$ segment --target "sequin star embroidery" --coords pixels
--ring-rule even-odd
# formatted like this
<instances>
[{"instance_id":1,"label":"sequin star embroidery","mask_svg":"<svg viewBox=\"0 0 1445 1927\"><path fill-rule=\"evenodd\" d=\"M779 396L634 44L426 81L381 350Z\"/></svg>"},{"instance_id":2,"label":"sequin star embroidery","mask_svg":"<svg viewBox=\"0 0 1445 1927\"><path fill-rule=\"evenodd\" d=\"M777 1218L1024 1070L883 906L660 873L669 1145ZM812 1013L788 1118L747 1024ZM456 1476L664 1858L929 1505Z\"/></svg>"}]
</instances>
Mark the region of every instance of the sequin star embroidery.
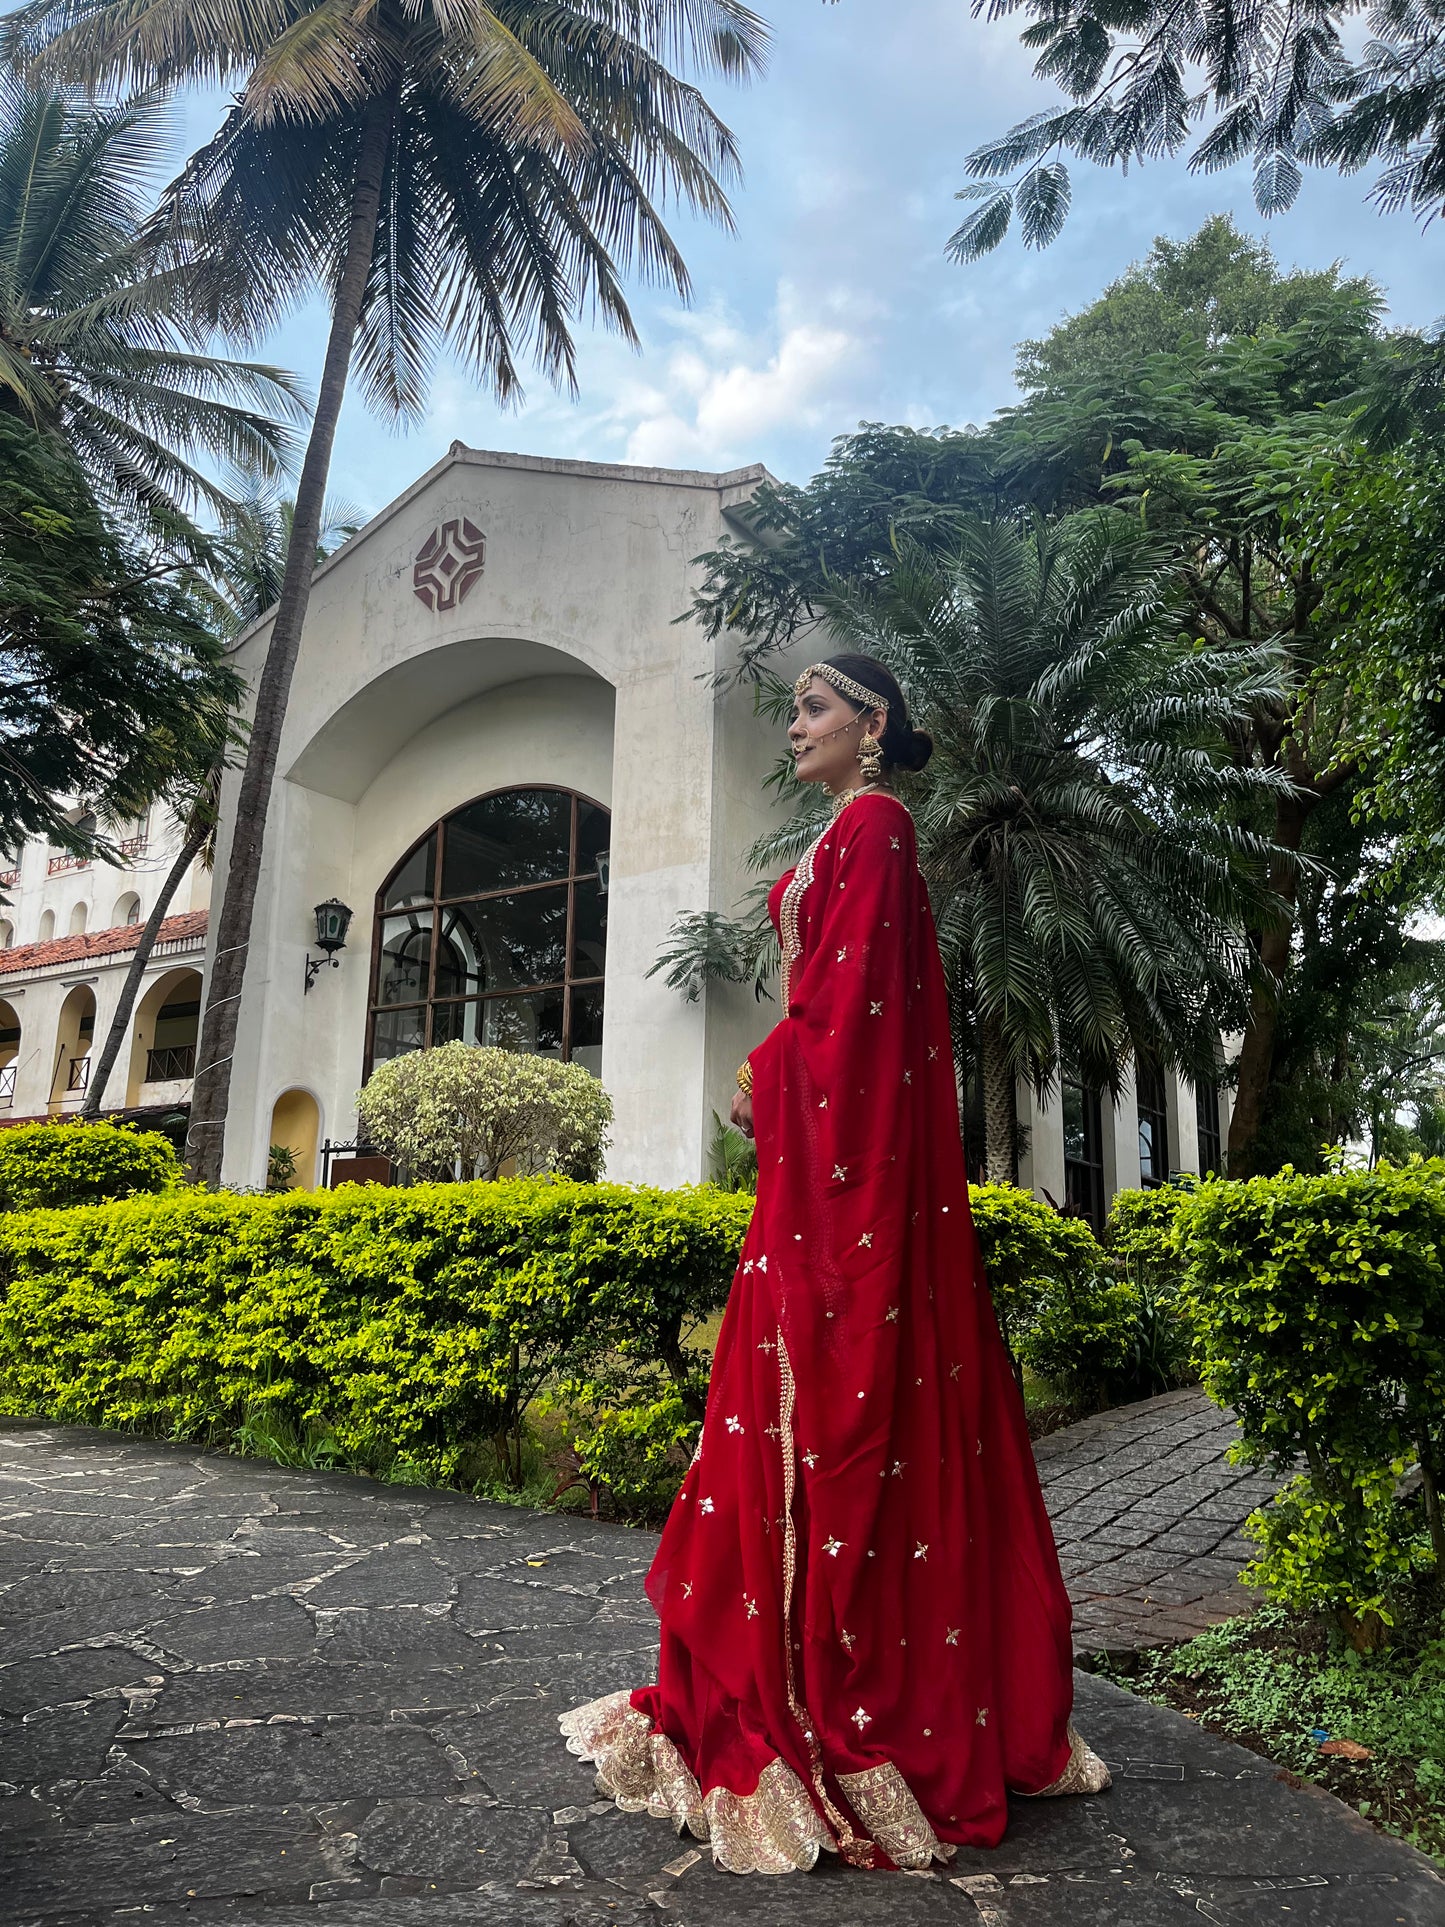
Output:
<instances>
[{"instance_id":1,"label":"sequin star embroidery","mask_svg":"<svg viewBox=\"0 0 1445 1927\"><path fill-rule=\"evenodd\" d=\"M900 1477L905 1469L907 1461L894 1461L890 1476L895 1477Z\"/></svg>"},{"instance_id":2,"label":"sequin star embroidery","mask_svg":"<svg viewBox=\"0 0 1445 1927\"><path fill-rule=\"evenodd\" d=\"M920 1559L926 1561L929 1548L928 1545L922 1542L917 1542L913 1556L915 1560Z\"/></svg>"},{"instance_id":3,"label":"sequin star embroidery","mask_svg":"<svg viewBox=\"0 0 1445 1927\"><path fill-rule=\"evenodd\" d=\"M735 1414L726 1419L726 1429L731 1433L741 1433L745 1431L745 1427Z\"/></svg>"},{"instance_id":4,"label":"sequin star embroidery","mask_svg":"<svg viewBox=\"0 0 1445 1927\"><path fill-rule=\"evenodd\" d=\"M846 945L837 950L836 961L840 963L846 960L847 952Z\"/></svg>"},{"instance_id":5,"label":"sequin star embroidery","mask_svg":"<svg viewBox=\"0 0 1445 1927\"><path fill-rule=\"evenodd\" d=\"M907 1085L911 1085L912 1079L911 1072L906 1070L903 1074L903 1082Z\"/></svg>"},{"instance_id":6,"label":"sequin star embroidery","mask_svg":"<svg viewBox=\"0 0 1445 1927\"><path fill-rule=\"evenodd\" d=\"M857 1637L845 1628L840 1630L840 1641L851 1654Z\"/></svg>"},{"instance_id":7,"label":"sequin star embroidery","mask_svg":"<svg viewBox=\"0 0 1445 1927\"><path fill-rule=\"evenodd\" d=\"M870 1001L870 1015L876 1015L881 1014L883 1007L882 1001Z\"/></svg>"},{"instance_id":8,"label":"sequin star embroidery","mask_svg":"<svg viewBox=\"0 0 1445 1927\"><path fill-rule=\"evenodd\" d=\"M830 1556L836 1559L839 1553L847 1543L831 1536L824 1543L823 1550Z\"/></svg>"},{"instance_id":9,"label":"sequin star embroidery","mask_svg":"<svg viewBox=\"0 0 1445 1927\"><path fill-rule=\"evenodd\" d=\"M986 1727L988 1719L989 1708L983 1706L977 1710L975 1724L980 1727Z\"/></svg>"},{"instance_id":10,"label":"sequin star embroidery","mask_svg":"<svg viewBox=\"0 0 1445 1927\"><path fill-rule=\"evenodd\" d=\"M834 1164L832 1171L832 1176L834 1181L842 1181L846 1179L846 1167L841 1164Z\"/></svg>"},{"instance_id":11,"label":"sequin star embroidery","mask_svg":"<svg viewBox=\"0 0 1445 1927\"><path fill-rule=\"evenodd\" d=\"M754 1599L744 1593L744 1600L747 1619L756 1619L759 1615L759 1609Z\"/></svg>"},{"instance_id":12,"label":"sequin star embroidery","mask_svg":"<svg viewBox=\"0 0 1445 1927\"><path fill-rule=\"evenodd\" d=\"M935 1045L930 1045L928 1051L929 1060L932 1061L936 1059L938 1054L938 1047Z\"/></svg>"},{"instance_id":13,"label":"sequin star embroidery","mask_svg":"<svg viewBox=\"0 0 1445 1927\"><path fill-rule=\"evenodd\" d=\"M691 1598L693 1591L693 1586L691 1582L684 1581L682 1584L682 1592L685 1599Z\"/></svg>"},{"instance_id":14,"label":"sequin star embroidery","mask_svg":"<svg viewBox=\"0 0 1445 1927\"><path fill-rule=\"evenodd\" d=\"M758 1343L757 1349L760 1351L770 1355L774 1352L776 1348L772 1340L766 1338Z\"/></svg>"},{"instance_id":15,"label":"sequin star embroidery","mask_svg":"<svg viewBox=\"0 0 1445 1927\"><path fill-rule=\"evenodd\" d=\"M897 850L901 848L900 839L896 837L890 837L890 848Z\"/></svg>"},{"instance_id":16,"label":"sequin star embroidery","mask_svg":"<svg viewBox=\"0 0 1445 1927\"><path fill-rule=\"evenodd\" d=\"M872 1723L872 1718L861 1706L849 1717L861 1733L866 1725Z\"/></svg>"},{"instance_id":17,"label":"sequin star embroidery","mask_svg":"<svg viewBox=\"0 0 1445 1927\"><path fill-rule=\"evenodd\" d=\"M765 1435L771 1438L776 1439L781 1437L781 1432L779 1427L775 1424L771 1424L765 1428Z\"/></svg>"},{"instance_id":18,"label":"sequin star embroidery","mask_svg":"<svg viewBox=\"0 0 1445 1927\"><path fill-rule=\"evenodd\" d=\"M801 1455L802 1462L811 1470L816 1466L818 1456L815 1451L809 1450Z\"/></svg>"},{"instance_id":19,"label":"sequin star embroidery","mask_svg":"<svg viewBox=\"0 0 1445 1927\"><path fill-rule=\"evenodd\" d=\"M754 1269L754 1260L748 1258L743 1265L743 1271L745 1275L751 1274Z\"/></svg>"},{"instance_id":20,"label":"sequin star embroidery","mask_svg":"<svg viewBox=\"0 0 1445 1927\"><path fill-rule=\"evenodd\" d=\"M962 1629L949 1627L946 1631L945 1638L945 1644L956 1647Z\"/></svg>"},{"instance_id":21,"label":"sequin star embroidery","mask_svg":"<svg viewBox=\"0 0 1445 1927\"><path fill-rule=\"evenodd\" d=\"M711 1514L715 1509L713 1501L711 1497L704 1497L700 1503L699 1509L702 1514Z\"/></svg>"},{"instance_id":22,"label":"sequin star embroidery","mask_svg":"<svg viewBox=\"0 0 1445 1927\"><path fill-rule=\"evenodd\" d=\"M873 1240L873 1234L870 1232L865 1232L860 1237L858 1242L860 1247L871 1248Z\"/></svg>"},{"instance_id":23,"label":"sequin star embroidery","mask_svg":"<svg viewBox=\"0 0 1445 1927\"><path fill-rule=\"evenodd\" d=\"M768 1260L766 1255L760 1255L757 1261L757 1267L760 1272L766 1272L768 1267Z\"/></svg>"},{"instance_id":24,"label":"sequin star embroidery","mask_svg":"<svg viewBox=\"0 0 1445 1927\"><path fill-rule=\"evenodd\" d=\"M821 1099L817 1108L822 1109L828 1108L829 1099L825 1094Z\"/></svg>"},{"instance_id":25,"label":"sequin star embroidery","mask_svg":"<svg viewBox=\"0 0 1445 1927\"><path fill-rule=\"evenodd\" d=\"M951 1380L956 1381L961 1371L961 1363L956 1363L950 1367L950 1376Z\"/></svg>"},{"instance_id":26,"label":"sequin star embroidery","mask_svg":"<svg viewBox=\"0 0 1445 1927\"><path fill-rule=\"evenodd\" d=\"M896 1306L892 1306L888 1308L886 1315L886 1322L897 1322L900 1314L900 1308Z\"/></svg>"}]
</instances>

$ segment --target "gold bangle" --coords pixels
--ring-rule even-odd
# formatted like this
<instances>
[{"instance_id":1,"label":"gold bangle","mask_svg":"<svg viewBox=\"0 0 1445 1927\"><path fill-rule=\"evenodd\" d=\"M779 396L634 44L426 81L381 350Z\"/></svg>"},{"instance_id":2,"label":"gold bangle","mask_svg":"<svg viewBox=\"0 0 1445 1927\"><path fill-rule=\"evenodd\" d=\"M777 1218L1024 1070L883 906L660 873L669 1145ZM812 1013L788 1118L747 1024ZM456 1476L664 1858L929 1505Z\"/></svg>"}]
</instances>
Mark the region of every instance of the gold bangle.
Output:
<instances>
[{"instance_id":1,"label":"gold bangle","mask_svg":"<svg viewBox=\"0 0 1445 1927\"><path fill-rule=\"evenodd\" d=\"M737 1088L745 1094L751 1095L753 1087L753 1074L750 1060L744 1059L736 1074Z\"/></svg>"}]
</instances>

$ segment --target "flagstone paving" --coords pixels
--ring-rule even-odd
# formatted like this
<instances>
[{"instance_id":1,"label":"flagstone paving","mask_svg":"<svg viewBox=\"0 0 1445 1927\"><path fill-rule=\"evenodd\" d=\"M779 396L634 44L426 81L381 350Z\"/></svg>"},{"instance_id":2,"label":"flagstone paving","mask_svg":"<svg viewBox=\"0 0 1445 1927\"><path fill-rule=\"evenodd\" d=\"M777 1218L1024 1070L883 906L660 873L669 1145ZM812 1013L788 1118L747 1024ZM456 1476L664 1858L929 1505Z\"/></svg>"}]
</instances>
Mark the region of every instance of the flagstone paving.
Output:
<instances>
[{"instance_id":1,"label":"flagstone paving","mask_svg":"<svg viewBox=\"0 0 1445 1927\"><path fill-rule=\"evenodd\" d=\"M19 1927L596 1927L676 1921L682 1927L946 1927L1198 1927L1441 1927L1445 1884L1429 1863L1323 1794L1294 1787L1269 1764L1095 1678L1079 1675L1079 1719L1116 1774L1113 1792L1090 1801L1017 1802L1005 1844L929 1876L866 1875L836 1865L789 1880L728 1877L661 1823L594 1800L589 1771L562 1749L554 1722L562 1707L651 1676L656 1628L641 1585L654 1540L644 1532L475 1503L457 1495L290 1470L77 1429L0 1430L0 1920ZM1079 1495L1093 1466L1140 1444L1116 1425L1042 1451L1052 1489ZM1187 1400L1144 1414L1162 1467L1184 1454ZM1121 1508L1068 1542L1101 1551Z\"/></svg>"},{"instance_id":2,"label":"flagstone paving","mask_svg":"<svg viewBox=\"0 0 1445 1927\"><path fill-rule=\"evenodd\" d=\"M1275 1489L1270 1477L1228 1463L1227 1450L1239 1435L1236 1421L1195 1386L1097 1415L1040 1440L1034 1451L1073 1604L1075 1652L1081 1663L1097 1652L1115 1656L1190 1639L1210 1625L1249 1609L1253 1596L1237 1584L1237 1574L1254 1550L1240 1530L1249 1513L1267 1501Z\"/></svg>"}]
</instances>

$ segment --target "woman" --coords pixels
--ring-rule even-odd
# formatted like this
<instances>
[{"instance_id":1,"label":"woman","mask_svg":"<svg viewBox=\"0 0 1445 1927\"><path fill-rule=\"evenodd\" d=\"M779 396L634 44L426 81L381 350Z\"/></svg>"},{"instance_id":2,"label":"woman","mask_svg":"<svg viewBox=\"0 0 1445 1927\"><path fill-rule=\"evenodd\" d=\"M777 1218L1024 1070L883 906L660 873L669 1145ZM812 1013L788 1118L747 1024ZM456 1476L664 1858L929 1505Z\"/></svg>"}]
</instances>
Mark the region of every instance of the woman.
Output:
<instances>
[{"instance_id":1,"label":"woman","mask_svg":"<svg viewBox=\"0 0 1445 1927\"><path fill-rule=\"evenodd\" d=\"M648 1577L662 1625L658 1684L583 1705L560 1720L571 1750L597 1763L599 1790L710 1839L717 1864L738 1872L806 1869L827 1849L862 1867L925 1867L963 1845L996 1845L1006 1825L1006 1793L1102 1791L1109 1775L1071 1728L1071 1617L1012 1372L996 1325L969 1213L944 979L909 813L888 788L889 771L922 768L932 744L909 725L898 683L872 658L839 655L801 674L789 736L798 775L834 795L833 821L769 896L782 950L781 1020L740 1070L733 1120L757 1136L759 1193L717 1347L702 1437Z\"/></svg>"}]
</instances>

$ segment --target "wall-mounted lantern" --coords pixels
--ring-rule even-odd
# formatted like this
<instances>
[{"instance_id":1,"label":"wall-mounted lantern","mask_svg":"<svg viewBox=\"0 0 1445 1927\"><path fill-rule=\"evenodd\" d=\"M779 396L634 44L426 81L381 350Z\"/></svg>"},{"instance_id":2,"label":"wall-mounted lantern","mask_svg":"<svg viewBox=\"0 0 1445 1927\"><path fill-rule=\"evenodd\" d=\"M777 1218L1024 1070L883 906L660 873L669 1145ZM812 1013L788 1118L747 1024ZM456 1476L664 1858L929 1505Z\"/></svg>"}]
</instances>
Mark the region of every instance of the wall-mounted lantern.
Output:
<instances>
[{"instance_id":1,"label":"wall-mounted lantern","mask_svg":"<svg viewBox=\"0 0 1445 1927\"><path fill-rule=\"evenodd\" d=\"M338 899L333 898L315 907L316 941L324 955L318 958L306 957L305 991L310 991L316 975L328 961L332 967L338 967L337 952L345 947L348 928L353 914L352 910Z\"/></svg>"},{"instance_id":2,"label":"wall-mounted lantern","mask_svg":"<svg viewBox=\"0 0 1445 1927\"><path fill-rule=\"evenodd\" d=\"M607 894L609 885L610 850L603 850L597 853L595 860L600 894Z\"/></svg>"}]
</instances>

